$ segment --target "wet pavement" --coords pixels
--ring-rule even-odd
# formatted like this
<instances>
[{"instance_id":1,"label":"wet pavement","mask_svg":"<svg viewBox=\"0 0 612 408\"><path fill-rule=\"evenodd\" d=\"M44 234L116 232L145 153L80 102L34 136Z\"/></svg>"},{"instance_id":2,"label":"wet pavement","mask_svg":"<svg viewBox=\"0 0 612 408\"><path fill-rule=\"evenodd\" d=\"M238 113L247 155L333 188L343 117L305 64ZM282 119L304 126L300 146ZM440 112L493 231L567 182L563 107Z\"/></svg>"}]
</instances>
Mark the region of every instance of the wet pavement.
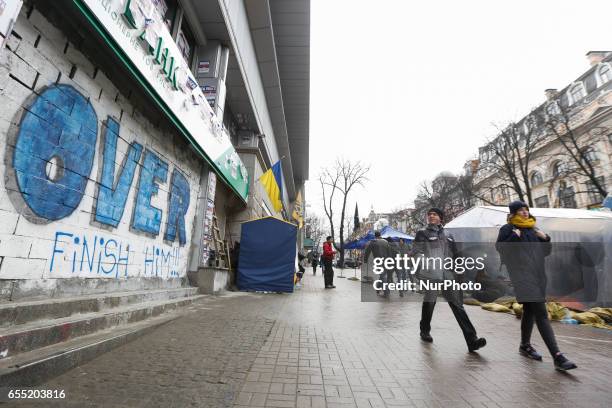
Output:
<instances>
[{"instance_id":1,"label":"wet pavement","mask_svg":"<svg viewBox=\"0 0 612 408\"><path fill-rule=\"evenodd\" d=\"M432 324L433 345L421 342L418 335L419 301L360 302L362 282L336 278L337 289L324 289L320 271L315 277L308 270L302 288L293 294L257 294L235 293L207 298L191 307L184 316L137 340L57 377L40 388L66 390L66 400L34 406L116 407L467 407L609 407L612 401L612 331L553 323L560 348L580 367L570 373L556 372L536 329L532 342L544 355L544 362L528 360L518 354L519 320L512 315L489 312L474 306L465 306L480 336L487 337L488 345L477 353L468 353L461 332L448 306L441 301L436 307ZM344 276L353 276L353 270L347 270Z\"/></svg>"}]
</instances>

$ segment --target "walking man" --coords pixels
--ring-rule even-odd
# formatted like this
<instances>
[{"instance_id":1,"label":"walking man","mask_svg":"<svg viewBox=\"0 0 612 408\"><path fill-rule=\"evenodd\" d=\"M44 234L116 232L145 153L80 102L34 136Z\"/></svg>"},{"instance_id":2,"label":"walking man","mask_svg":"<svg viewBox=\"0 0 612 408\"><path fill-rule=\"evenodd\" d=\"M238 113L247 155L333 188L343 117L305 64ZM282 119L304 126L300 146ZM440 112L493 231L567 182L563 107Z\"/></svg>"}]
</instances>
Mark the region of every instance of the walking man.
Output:
<instances>
[{"instance_id":1,"label":"walking man","mask_svg":"<svg viewBox=\"0 0 612 408\"><path fill-rule=\"evenodd\" d=\"M415 237L412 253L413 257L422 256L424 262L419 269L418 274L419 279L433 283L441 282L445 280L454 280L458 278L453 269L445 268L448 264L445 260L450 257L454 260L457 256L456 244L452 235L446 234L442 225L444 214L439 208L431 208L427 213L427 220L428 224L425 229L419 230ZM426 342L434 342L430 333L432 318L437 296L441 293L448 303L461 329L470 352L476 351L486 345L486 340L478 337L476 332L463 306L463 298L461 290L444 289L440 290L425 290L420 325L420 338Z\"/></svg>"},{"instance_id":2,"label":"walking man","mask_svg":"<svg viewBox=\"0 0 612 408\"><path fill-rule=\"evenodd\" d=\"M392 252L389 244L386 240L381 237L380 231L375 231L375 239L369 242L365 248L364 257L364 262L367 263L371 254L375 258L384 258L396 256ZM393 271L386 270L382 272L381 279L384 283L388 283L393 281ZM384 292L384 296L388 297L390 292L387 286Z\"/></svg>"},{"instance_id":3,"label":"walking man","mask_svg":"<svg viewBox=\"0 0 612 408\"><path fill-rule=\"evenodd\" d=\"M326 241L323 245L323 252L322 256L323 260L323 272L324 276L325 288L329 289L337 287L333 285L334 272L332 268L332 264L336 251L333 250L333 242L331 236L327 236Z\"/></svg>"}]
</instances>

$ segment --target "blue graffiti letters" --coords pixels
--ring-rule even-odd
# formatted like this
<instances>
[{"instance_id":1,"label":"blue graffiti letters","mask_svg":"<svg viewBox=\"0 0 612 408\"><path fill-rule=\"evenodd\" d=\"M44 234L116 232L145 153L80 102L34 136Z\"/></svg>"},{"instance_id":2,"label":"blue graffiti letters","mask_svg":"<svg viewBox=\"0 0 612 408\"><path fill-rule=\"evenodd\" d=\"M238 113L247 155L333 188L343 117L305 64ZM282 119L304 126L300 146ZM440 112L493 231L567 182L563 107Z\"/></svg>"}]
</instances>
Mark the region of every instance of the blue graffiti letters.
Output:
<instances>
[{"instance_id":1,"label":"blue graffiti letters","mask_svg":"<svg viewBox=\"0 0 612 408\"><path fill-rule=\"evenodd\" d=\"M116 183L114 181L118 134L119 134L119 125L116 121L109 117L107 120L104 145L103 163L101 179L99 189L95 218L98 222L117 227L122 217L128 195L134 176L137 163L140 159L143 147L139 143L133 142L130 146Z\"/></svg>"},{"instance_id":2,"label":"blue graffiti letters","mask_svg":"<svg viewBox=\"0 0 612 408\"><path fill-rule=\"evenodd\" d=\"M158 236L160 228L162 215L161 210L151 205L151 198L158 193L158 182L166 182L168 170L168 164L162 160L150 150L146 150L142 167L140 171L139 184L134 212L132 220L132 226L134 229L149 233Z\"/></svg>"},{"instance_id":3,"label":"blue graffiti letters","mask_svg":"<svg viewBox=\"0 0 612 408\"><path fill-rule=\"evenodd\" d=\"M52 255L50 265L50 271L53 271L55 259L55 255L58 254L64 253L64 249L58 248L58 243L64 243L67 241L62 241L58 239L63 236L70 237L74 236L72 235L74 234L63 232L57 231L55 235L55 239L54 242ZM73 270L74 268L74 263L73 265Z\"/></svg>"},{"instance_id":4,"label":"blue graffiti letters","mask_svg":"<svg viewBox=\"0 0 612 408\"><path fill-rule=\"evenodd\" d=\"M166 251L161 247L160 247L154 245L145 247L143 252L144 258L144 276L169 277L179 277L178 268L180 257L180 247L171 247Z\"/></svg>"},{"instance_id":5,"label":"blue graffiti letters","mask_svg":"<svg viewBox=\"0 0 612 408\"><path fill-rule=\"evenodd\" d=\"M173 243L174 241L178 230L179 240L179 245L183 246L186 242L185 221L185 216L190 202L189 185L184 175L175 169L172 176L171 188L169 200L169 208L167 224L164 239Z\"/></svg>"},{"instance_id":6,"label":"blue graffiti letters","mask_svg":"<svg viewBox=\"0 0 612 408\"><path fill-rule=\"evenodd\" d=\"M187 245L186 219L190 201L190 186L186 174L176 167L170 170L168 162L162 159L161 155L143 147L144 143L133 141L123 149L120 145L120 122L109 116L101 130L100 152L97 161L98 120L96 112L87 98L72 86L59 84L51 86L32 96L32 101L25 106L13 139L7 145L9 174L14 174L14 180L8 177L7 187L11 201L20 212L25 206L24 217L32 223L46 223L63 219L73 214L80 204L91 206L78 215L82 217L65 223L69 226L88 218L91 224L119 228L123 218L132 188L136 186L130 220L123 221L130 230L144 232L149 237L159 237L164 209L168 213L163 237L168 245L178 240L179 246ZM124 255L128 244L98 236L80 236L58 231L55 236L53 250L49 266L51 271L58 268L60 259L72 261L72 271L119 275L127 270L128 255ZM98 167L97 193L92 203L84 198L95 159ZM167 196L158 197L160 186L168 183ZM138 182L133 181L139 168ZM165 208L159 208L163 199ZM71 265L61 267L69 270ZM88 217L91 210L93 218Z\"/></svg>"},{"instance_id":7,"label":"blue graffiti letters","mask_svg":"<svg viewBox=\"0 0 612 408\"><path fill-rule=\"evenodd\" d=\"M58 272L62 270L62 263L56 262L56 255L61 254L66 254L58 260L66 261L70 261L71 267L71 273L80 273L84 272L99 275L110 275L118 278L120 275L127 276L130 257L130 247L128 243L120 242L112 238L110 239L98 235L90 236L85 235L81 236L68 232L56 231L49 272ZM72 239L66 240L61 238L67 237Z\"/></svg>"},{"instance_id":8,"label":"blue graffiti letters","mask_svg":"<svg viewBox=\"0 0 612 408\"><path fill-rule=\"evenodd\" d=\"M17 136L12 163L23 199L36 216L49 220L59 220L71 214L81 201L93 164L97 134L97 116L92 106L85 97L69 85L57 85L48 88L41 93L24 113Z\"/></svg>"}]
</instances>

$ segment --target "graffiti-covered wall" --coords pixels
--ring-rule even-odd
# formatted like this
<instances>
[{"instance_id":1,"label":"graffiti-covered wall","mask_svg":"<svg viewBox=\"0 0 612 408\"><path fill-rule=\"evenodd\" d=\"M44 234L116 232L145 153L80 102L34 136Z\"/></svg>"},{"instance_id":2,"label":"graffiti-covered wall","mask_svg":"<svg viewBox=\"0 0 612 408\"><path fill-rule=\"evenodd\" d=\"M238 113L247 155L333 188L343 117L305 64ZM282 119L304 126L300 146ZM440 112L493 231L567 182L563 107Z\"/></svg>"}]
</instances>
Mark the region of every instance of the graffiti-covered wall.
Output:
<instances>
[{"instance_id":1,"label":"graffiti-covered wall","mask_svg":"<svg viewBox=\"0 0 612 408\"><path fill-rule=\"evenodd\" d=\"M171 131L162 131L139 113L139 109L87 58L78 51L62 33L35 10L29 14L23 9L5 50L0 51L0 146L4 156L0 193L0 280L27 280L51 287L66 278L120 280L151 278L176 281L185 275L202 163L187 146L186 142Z\"/></svg>"}]
</instances>

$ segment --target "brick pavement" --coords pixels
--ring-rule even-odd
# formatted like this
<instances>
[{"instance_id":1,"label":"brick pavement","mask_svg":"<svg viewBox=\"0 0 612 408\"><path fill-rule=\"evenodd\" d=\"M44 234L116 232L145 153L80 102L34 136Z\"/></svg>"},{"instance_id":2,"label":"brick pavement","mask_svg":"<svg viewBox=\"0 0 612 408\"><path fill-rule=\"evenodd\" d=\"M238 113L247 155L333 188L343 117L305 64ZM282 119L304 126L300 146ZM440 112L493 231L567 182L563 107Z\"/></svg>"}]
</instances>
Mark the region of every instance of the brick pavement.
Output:
<instances>
[{"instance_id":1,"label":"brick pavement","mask_svg":"<svg viewBox=\"0 0 612 408\"><path fill-rule=\"evenodd\" d=\"M51 381L42 388L66 388L67 400L55 406L238 407L562 407L608 407L611 399L612 333L592 328L554 324L560 346L580 367L569 374L553 371L551 358L545 354L543 362L530 361L517 354L519 321L512 316L488 312L476 307L468 307L468 312L480 335L487 337L488 345L478 353L468 354L460 331L447 305L441 302L437 306L432 326L433 344L424 344L418 339L419 302L360 303L360 283L338 278L336 290L323 290L321 276L307 275L304 288L292 295L229 294L223 297L209 298L193 307L185 316L144 337L104 355ZM544 344L535 332L533 344L544 353Z\"/></svg>"}]
</instances>

